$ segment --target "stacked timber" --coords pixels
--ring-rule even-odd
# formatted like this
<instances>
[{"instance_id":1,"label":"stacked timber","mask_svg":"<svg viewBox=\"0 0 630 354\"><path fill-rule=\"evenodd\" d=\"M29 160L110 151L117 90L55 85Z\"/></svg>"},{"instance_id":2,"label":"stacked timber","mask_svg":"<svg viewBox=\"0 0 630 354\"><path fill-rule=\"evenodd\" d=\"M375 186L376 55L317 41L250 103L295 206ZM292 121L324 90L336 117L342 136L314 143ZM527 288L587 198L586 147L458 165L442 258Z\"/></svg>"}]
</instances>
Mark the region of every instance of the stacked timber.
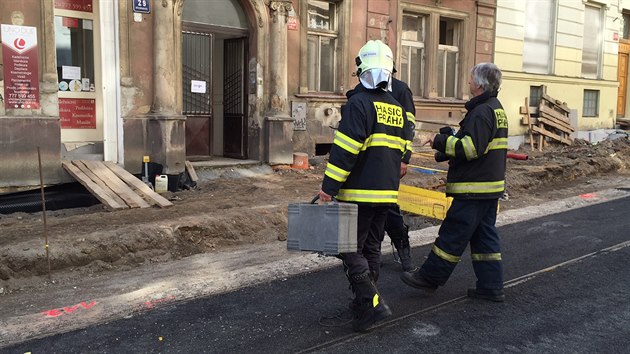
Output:
<instances>
[{"instance_id":1,"label":"stacked timber","mask_svg":"<svg viewBox=\"0 0 630 354\"><path fill-rule=\"evenodd\" d=\"M529 140L530 145L533 151L535 144L539 151L542 151L545 145L550 142L557 142L571 146L573 140L570 136L575 130L570 123L569 116L570 110L565 103L551 97L543 90L538 109L537 117L534 117L529 110L528 98L525 98L525 105L520 111L524 116L521 123L528 126Z\"/></svg>"}]
</instances>

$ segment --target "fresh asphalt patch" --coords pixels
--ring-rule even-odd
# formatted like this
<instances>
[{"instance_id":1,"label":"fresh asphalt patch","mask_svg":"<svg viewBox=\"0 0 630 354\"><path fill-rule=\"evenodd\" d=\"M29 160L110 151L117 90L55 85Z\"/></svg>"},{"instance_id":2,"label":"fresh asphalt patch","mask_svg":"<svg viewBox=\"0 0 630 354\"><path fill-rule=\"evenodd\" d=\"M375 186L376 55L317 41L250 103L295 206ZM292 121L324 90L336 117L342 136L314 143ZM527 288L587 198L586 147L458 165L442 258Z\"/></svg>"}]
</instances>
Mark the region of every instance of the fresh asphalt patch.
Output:
<instances>
[{"instance_id":1,"label":"fresh asphalt patch","mask_svg":"<svg viewBox=\"0 0 630 354\"><path fill-rule=\"evenodd\" d=\"M114 353L125 352L166 353L191 352L276 353L308 351L325 352L393 352L518 351L529 352L620 352L615 348L628 348L629 311L627 304L630 273L626 266L630 247L620 247L607 251L600 251L630 240L630 219L627 215L630 197L620 199L500 227L506 281L523 279L506 290L506 302L498 304L465 299L466 288L474 287L475 280L469 256L465 254L446 286L429 295L404 285L399 279L399 266L391 261L391 253L387 250L378 288L395 315L367 334L354 334L349 326L325 327L319 324L320 318L346 308L351 294L341 267L309 273L158 309L121 320L27 342L1 350L10 353ZM414 258L419 261L430 251L430 245L413 248Z\"/></svg>"}]
</instances>

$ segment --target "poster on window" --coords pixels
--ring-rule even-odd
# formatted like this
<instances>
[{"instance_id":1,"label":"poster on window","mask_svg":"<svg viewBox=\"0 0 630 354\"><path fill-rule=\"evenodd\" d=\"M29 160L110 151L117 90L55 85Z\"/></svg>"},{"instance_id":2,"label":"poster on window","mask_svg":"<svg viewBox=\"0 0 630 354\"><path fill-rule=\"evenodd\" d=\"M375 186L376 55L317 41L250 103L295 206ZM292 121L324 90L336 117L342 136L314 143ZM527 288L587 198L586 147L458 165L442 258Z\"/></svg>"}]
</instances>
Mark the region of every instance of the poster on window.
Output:
<instances>
[{"instance_id":1,"label":"poster on window","mask_svg":"<svg viewBox=\"0 0 630 354\"><path fill-rule=\"evenodd\" d=\"M59 98L59 113L62 129L96 129L96 114L95 99L64 98Z\"/></svg>"},{"instance_id":2,"label":"poster on window","mask_svg":"<svg viewBox=\"0 0 630 354\"><path fill-rule=\"evenodd\" d=\"M0 37L2 41L2 50L4 81L4 95L5 108L10 109L40 109L38 61L37 31L36 27L10 25L2 24L0 28Z\"/></svg>"}]
</instances>

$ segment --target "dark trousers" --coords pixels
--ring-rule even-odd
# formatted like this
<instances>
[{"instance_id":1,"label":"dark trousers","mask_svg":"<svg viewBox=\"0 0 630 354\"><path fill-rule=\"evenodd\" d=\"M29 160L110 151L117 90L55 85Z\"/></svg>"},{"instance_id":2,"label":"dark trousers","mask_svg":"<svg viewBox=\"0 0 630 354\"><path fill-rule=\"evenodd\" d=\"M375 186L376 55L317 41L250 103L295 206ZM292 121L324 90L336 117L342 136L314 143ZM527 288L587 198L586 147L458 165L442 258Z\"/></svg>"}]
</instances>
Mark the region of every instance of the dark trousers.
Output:
<instances>
[{"instance_id":1,"label":"dark trousers","mask_svg":"<svg viewBox=\"0 0 630 354\"><path fill-rule=\"evenodd\" d=\"M397 249L409 246L407 229L404 223L404 219L402 213L401 215L400 207L397 205L392 207L388 209L385 225L385 230Z\"/></svg>"},{"instance_id":2,"label":"dark trousers","mask_svg":"<svg viewBox=\"0 0 630 354\"><path fill-rule=\"evenodd\" d=\"M384 236L384 226L389 206L372 206L359 204L358 209L357 232L357 244L358 248L356 253L344 253L340 255L344 265L344 268L349 279L355 276L368 273L372 274L373 280L376 281L378 277L381 261L381 246Z\"/></svg>"},{"instance_id":3,"label":"dark trousers","mask_svg":"<svg viewBox=\"0 0 630 354\"><path fill-rule=\"evenodd\" d=\"M500 246L500 240L495 226L498 201L497 199L482 200L468 200L454 199L439 230L439 234L427 259L420 269L421 274L428 280L438 285L444 285L450 276L467 246L470 242L474 271L477 278L476 286L480 289L503 289L503 275Z\"/></svg>"}]
</instances>

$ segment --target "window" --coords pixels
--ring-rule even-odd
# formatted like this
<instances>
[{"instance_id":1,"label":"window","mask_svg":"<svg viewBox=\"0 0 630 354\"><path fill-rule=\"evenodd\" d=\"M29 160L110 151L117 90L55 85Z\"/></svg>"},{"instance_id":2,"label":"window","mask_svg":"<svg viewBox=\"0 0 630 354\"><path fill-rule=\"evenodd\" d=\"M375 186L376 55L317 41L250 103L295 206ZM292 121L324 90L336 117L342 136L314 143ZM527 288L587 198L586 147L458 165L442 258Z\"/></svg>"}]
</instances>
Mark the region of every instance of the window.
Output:
<instances>
[{"instance_id":1,"label":"window","mask_svg":"<svg viewBox=\"0 0 630 354\"><path fill-rule=\"evenodd\" d=\"M630 14L625 13L622 15L623 21L623 33L622 38L625 39L630 39Z\"/></svg>"},{"instance_id":2,"label":"window","mask_svg":"<svg viewBox=\"0 0 630 354\"><path fill-rule=\"evenodd\" d=\"M585 8L583 40L582 61L582 76L586 78L591 78L596 79L600 77L601 59L601 52L603 37L603 20L602 9L598 7L586 6Z\"/></svg>"},{"instance_id":3,"label":"window","mask_svg":"<svg viewBox=\"0 0 630 354\"><path fill-rule=\"evenodd\" d=\"M55 34L58 76L60 90L81 91L90 91L90 85L94 86L94 62L93 25L92 20L59 16L55 16Z\"/></svg>"},{"instance_id":4,"label":"window","mask_svg":"<svg viewBox=\"0 0 630 354\"><path fill-rule=\"evenodd\" d=\"M404 14L402 25L402 34L400 60L400 64L397 68L400 73L400 79L407 83L414 95L423 96L425 48L425 38L426 18L423 16Z\"/></svg>"},{"instance_id":5,"label":"window","mask_svg":"<svg viewBox=\"0 0 630 354\"><path fill-rule=\"evenodd\" d=\"M331 92L335 91L335 77L336 47L338 38L337 15L337 3L332 1L308 0L307 15L308 30L307 47L308 87L309 91L326 91Z\"/></svg>"},{"instance_id":6,"label":"window","mask_svg":"<svg viewBox=\"0 0 630 354\"><path fill-rule=\"evenodd\" d=\"M529 107L538 107L540 104L540 99L541 101L543 91L542 86L530 86L529 104L528 102Z\"/></svg>"},{"instance_id":7,"label":"window","mask_svg":"<svg viewBox=\"0 0 630 354\"><path fill-rule=\"evenodd\" d=\"M553 55L554 17L555 5L555 0L539 0L537 1L525 1L526 17L523 53L523 71L531 73L549 74L553 68L551 66Z\"/></svg>"},{"instance_id":8,"label":"window","mask_svg":"<svg viewBox=\"0 0 630 354\"><path fill-rule=\"evenodd\" d=\"M459 58L459 36L460 21L444 18L440 18L438 54L438 97L456 97L459 72L458 68Z\"/></svg>"},{"instance_id":9,"label":"window","mask_svg":"<svg viewBox=\"0 0 630 354\"><path fill-rule=\"evenodd\" d=\"M598 117L599 101L599 90L584 90L583 107L583 117Z\"/></svg>"}]
</instances>

